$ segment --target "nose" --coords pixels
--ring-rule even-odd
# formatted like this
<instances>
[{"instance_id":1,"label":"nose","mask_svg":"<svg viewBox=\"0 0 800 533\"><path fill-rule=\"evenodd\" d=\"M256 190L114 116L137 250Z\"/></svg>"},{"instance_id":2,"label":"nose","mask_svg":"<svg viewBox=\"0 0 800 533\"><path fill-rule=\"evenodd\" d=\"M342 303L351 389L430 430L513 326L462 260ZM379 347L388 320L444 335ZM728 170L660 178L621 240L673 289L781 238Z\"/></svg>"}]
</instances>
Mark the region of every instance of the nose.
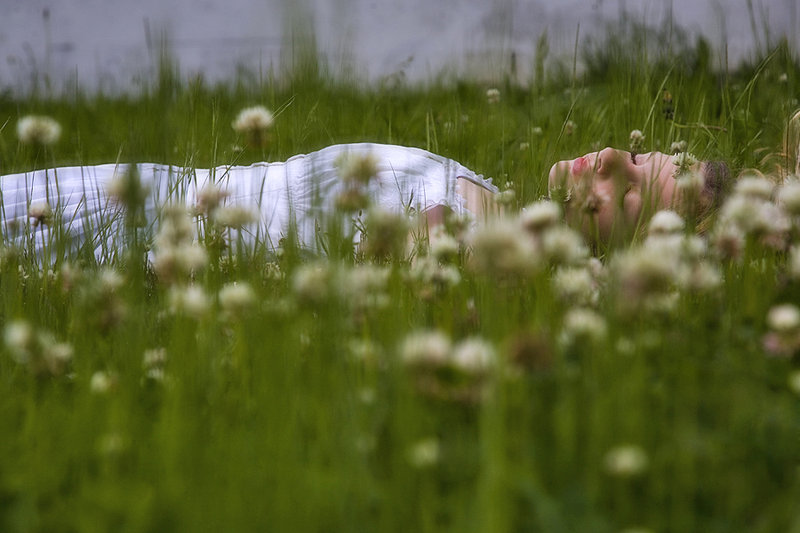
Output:
<instances>
[{"instance_id":1,"label":"nose","mask_svg":"<svg viewBox=\"0 0 800 533\"><path fill-rule=\"evenodd\" d=\"M626 153L608 146L597 153L597 158L595 162L595 173L601 177L623 177L632 180L636 179L638 170L636 166Z\"/></svg>"}]
</instances>

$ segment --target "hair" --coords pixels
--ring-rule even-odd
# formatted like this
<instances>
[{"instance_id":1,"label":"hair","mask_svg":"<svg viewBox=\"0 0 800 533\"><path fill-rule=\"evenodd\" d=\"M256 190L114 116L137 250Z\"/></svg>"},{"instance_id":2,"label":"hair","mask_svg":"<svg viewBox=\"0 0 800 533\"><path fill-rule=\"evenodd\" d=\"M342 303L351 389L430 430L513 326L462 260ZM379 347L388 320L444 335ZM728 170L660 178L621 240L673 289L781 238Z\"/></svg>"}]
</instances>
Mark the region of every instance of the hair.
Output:
<instances>
[{"instance_id":1,"label":"hair","mask_svg":"<svg viewBox=\"0 0 800 533\"><path fill-rule=\"evenodd\" d=\"M706 161L703 165L703 171L705 184L703 192L710 200L708 207L709 210L714 210L720 206L729 193L732 188L731 170L727 163L720 161Z\"/></svg>"}]
</instances>

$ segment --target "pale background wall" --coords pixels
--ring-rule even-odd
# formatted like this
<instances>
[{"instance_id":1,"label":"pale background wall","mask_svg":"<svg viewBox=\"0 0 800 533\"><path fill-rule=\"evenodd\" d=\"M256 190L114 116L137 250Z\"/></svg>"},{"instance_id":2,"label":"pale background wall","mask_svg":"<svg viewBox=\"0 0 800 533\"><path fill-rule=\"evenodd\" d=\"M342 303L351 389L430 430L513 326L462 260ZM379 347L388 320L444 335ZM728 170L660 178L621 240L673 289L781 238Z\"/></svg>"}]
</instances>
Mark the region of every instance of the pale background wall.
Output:
<instances>
[{"instance_id":1,"label":"pale background wall","mask_svg":"<svg viewBox=\"0 0 800 533\"><path fill-rule=\"evenodd\" d=\"M279 65L282 47L291 40L290 28L298 21L315 32L318 48L325 54L334 72L346 65L361 78L373 81L393 76L412 81L424 80L443 71L466 76L495 77L508 71L512 52L516 55L519 78L527 79L537 38L547 30L553 56L571 57L579 24L581 40L603 31L605 22L618 20L622 11L641 21L659 25L670 19L694 34L703 33L714 47L716 63L735 65L787 36L794 50L800 50L800 9L798 0L333 0L0 0L0 90L27 91L35 79L50 78L52 87L63 87L66 80L77 80L83 87L133 91L145 79L151 78L158 53L159 36L168 35L169 47L184 75L201 73L209 80L231 79L239 69L262 74Z\"/></svg>"}]
</instances>

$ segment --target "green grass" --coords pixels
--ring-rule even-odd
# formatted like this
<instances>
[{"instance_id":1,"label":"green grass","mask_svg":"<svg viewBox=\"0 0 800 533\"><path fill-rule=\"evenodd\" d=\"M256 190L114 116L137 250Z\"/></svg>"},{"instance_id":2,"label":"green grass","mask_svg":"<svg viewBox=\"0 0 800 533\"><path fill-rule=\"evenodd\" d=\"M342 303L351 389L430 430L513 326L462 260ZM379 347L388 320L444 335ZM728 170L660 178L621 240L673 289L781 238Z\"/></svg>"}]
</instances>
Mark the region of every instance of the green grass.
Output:
<instances>
[{"instance_id":1,"label":"green grass","mask_svg":"<svg viewBox=\"0 0 800 533\"><path fill-rule=\"evenodd\" d=\"M169 286L149 271L141 249L133 246L110 265L124 280L116 288L101 284L101 268L88 257L68 257L44 273L32 258L7 246L0 262L0 321L22 320L72 346L74 355L65 371L45 372L17 361L8 345L0 348L0 531L315 531L486 531L609 532L639 527L654 531L800 531L800 397L786 384L799 359L766 357L762 344L766 314L773 304L800 300L800 283L786 274L787 254L756 245L739 261L714 259L725 280L711 292L679 291L677 304L667 313L625 312L613 280L604 284L594 308L607 320L607 334L595 340L565 342L561 334L571 302L559 299L551 284L553 264L522 278L473 272L463 254L454 263L462 278L456 286L435 288L408 278L408 261L386 261L385 305L362 306L335 281L325 282L312 300L299 296L293 285L305 263L289 252L277 258L241 255L213 261L194 282L213 298L210 309L198 318L169 312ZM608 145L626 147L631 129L644 131L646 149L663 150L682 138L701 159L725 159L735 168L772 169L785 123L800 95L800 69L784 47L735 72L713 73L699 45L656 61L618 51L593 57L586 74L573 79L554 67L531 88L500 82L501 102L488 104L485 84L432 82L423 86L370 87L301 69L284 79L213 86L166 76L141 96L118 97L70 92L56 98L0 98L0 166L5 174L48 165L154 161L199 167L282 159L335 143L370 141L419 146L452 158L516 190L518 207L545 195L547 170L554 161ZM403 364L398 353L405 337L420 329L438 329L455 342L474 335L489 341L497 353L497 363L478 378L451 369L419 370ZM259 103L279 112L266 149L234 149L243 142L229 126L240 108ZM18 118L27 114L49 114L63 125L61 141L45 150L19 144L13 130ZM233 316L213 297L230 281L249 282L256 298ZM607 453L628 444L645 453L648 465L625 476L607 467ZM163 378L150 378L142 362L145 350L164 348ZM344 273L370 260L346 254L330 260L330 268ZM354 344L371 346L372 357L355 358ZM665 90L671 94L674 120L666 116ZM111 385L92 384L98 371L111 378ZM603 252L608 265L626 246Z\"/></svg>"}]
</instances>

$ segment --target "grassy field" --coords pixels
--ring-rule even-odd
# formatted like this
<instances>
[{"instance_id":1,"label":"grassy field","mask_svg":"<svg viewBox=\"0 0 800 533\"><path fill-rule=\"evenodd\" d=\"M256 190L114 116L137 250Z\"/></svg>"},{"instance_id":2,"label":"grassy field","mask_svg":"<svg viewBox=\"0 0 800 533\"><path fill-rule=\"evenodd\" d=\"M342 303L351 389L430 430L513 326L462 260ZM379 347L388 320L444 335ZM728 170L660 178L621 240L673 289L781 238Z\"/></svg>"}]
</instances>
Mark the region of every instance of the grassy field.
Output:
<instances>
[{"instance_id":1,"label":"grassy field","mask_svg":"<svg viewBox=\"0 0 800 533\"><path fill-rule=\"evenodd\" d=\"M0 353L0 532L308 531L607 532L619 531L800 532L800 318L789 304L800 302L800 227L789 187L764 192L763 182L754 182L734 195L752 211L727 209L699 240L691 227L659 240L642 229L633 241L589 249L559 224L530 236L535 252L508 260L487 235L466 237L466 244L497 251L479 263L465 243L443 237L412 256L343 252L321 259L227 252L210 241L205 266L184 277L158 275L145 258L149 243L133 242L107 265L86 256L67 256L44 268L25 251L6 244L0 256L0 318L5 336ZM459 82L367 87L327 74L311 61L275 79L233 81L224 87L181 81L168 64L146 95L122 97L67 91L59 97L0 98L0 168L4 174L55 165L156 161L198 167L281 159L336 143L370 141L417 146L451 157L513 191L512 212L545 196L547 172L553 162L609 145L626 148L631 130L642 130L645 150L665 150L682 139L700 159L724 159L734 168L776 172L786 120L799 105L800 67L783 47L733 72L713 72L705 46L691 46L662 57L610 46L587 55L590 68L577 77L566 68L547 67L531 86ZM268 144L250 148L230 126L241 108L260 103L276 112ZM58 142L48 146L21 143L16 136L16 122L28 114L51 116L63 128ZM747 223L765 212L786 222L783 227ZM546 220L546 208L529 208Z\"/></svg>"}]
</instances>

